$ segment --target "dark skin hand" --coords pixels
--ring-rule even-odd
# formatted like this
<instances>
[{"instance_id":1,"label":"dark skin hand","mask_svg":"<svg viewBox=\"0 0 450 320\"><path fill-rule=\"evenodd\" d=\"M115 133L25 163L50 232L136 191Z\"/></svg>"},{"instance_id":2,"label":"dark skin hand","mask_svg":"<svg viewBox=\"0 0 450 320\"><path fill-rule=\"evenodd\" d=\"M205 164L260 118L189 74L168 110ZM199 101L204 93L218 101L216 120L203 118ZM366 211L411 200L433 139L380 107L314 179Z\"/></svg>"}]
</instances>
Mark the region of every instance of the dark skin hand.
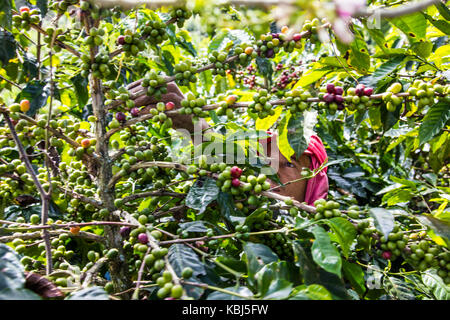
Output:
<instances>
[{"instance_id":1,"label":"dark skin hand","mask_svg":"<svg viewBox=\"0 0 450 320\"><path fill-rule=\"evenodd\" d=\"M304 167L309 168L311 161L308 155L303 154L297 159L293 156L290 163L278 149L278 175L281 182L285 184L291 181L296 181L285 186L271 190L282 195L291 197L296 200L302 202L304 201L307 183L307 180L301 178L301 171ZM143 107L139 114L148 114L150 109L155 108L157 103L161 101L164 103L171 102L175 104L174 110L181 108L181 101L186 98L174 82L169 82L167 85L167 93L162 95L161 100L157 100L144 94L134 100L136 107ZM185 129L192 133L194 132L194 128L191 115L183 115L177 114L171 116L174 129ZM130 84L127 89L132 93L147 89L141 86L141 79ZM270 157L272 144L276 147L276 143L270 142L264 146L267 156ZM208 129L208 124L202 119L202 129ZM273 189L278 186L275 182L269 180ZM276 142L276 138L274 135L271 140ZM273 157L272 161L276 161L276 157Z\"/></svg>"}]
</instances>

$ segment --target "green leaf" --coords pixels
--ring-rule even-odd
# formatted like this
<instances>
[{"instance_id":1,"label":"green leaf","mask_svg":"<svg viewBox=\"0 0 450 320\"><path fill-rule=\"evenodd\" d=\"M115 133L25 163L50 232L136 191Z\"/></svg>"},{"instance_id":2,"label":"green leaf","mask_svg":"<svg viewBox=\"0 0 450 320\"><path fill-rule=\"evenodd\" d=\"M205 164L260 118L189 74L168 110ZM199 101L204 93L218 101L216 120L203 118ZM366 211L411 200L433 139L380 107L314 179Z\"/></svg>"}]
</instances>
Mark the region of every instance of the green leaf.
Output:
<instances>
[{"instance_id":1,"label":"green leaf","mask_svg":"<svg viewBox=\"0 0 450 320\"><path fill-rule=\"evenodd\" d=\"M105 290L101 287L95 286L96 287L91 287L79 290L74 292L68 296L65 300L109 300L109 297Z\"/></svg>"},{"instance_id":2,"label":"green leaf","mask_svg":"<svg viewBox=\"0 0 450 320\"><path fill-rule=\"evenodd\" d=\"M420 11L416 13L395 18L387 20L403 32L407 36L411 43L426 39L426 34L427 22L425 18Z\"/></svg>"},{"instance_id":3,"label":"green leaf","mask_svg":"<svg viewBox=\"0 0 450 320\"><path fill-rule=\"evenodd\" d=\"M192 232L196 232L203 233L208 231L208 229L205 225L205 221L193 221L191 222L180 223L179 225L179 229L180 227L183 231Z\"/></svg>"},{"instance_id":4,"label":"green leaf","mask_svg":"<svg viewBox=\"0 0 450 320\"><path fill-rule=\"evenodd\" d=\"M183 244L175 244L170 246L168 254L168 259L176 274L180 277L184 268L189 267L193 270L193 276L188 280L192 282L202 283L198 278L200 276L206 275L206 270L204 264L200 260L194 250ZM204 289L198 287L186 285L185 289L188 295L193 297L197 300L203 293Z\"/></svg>"},{"instance_id":5,"label":"green leaf","mask_svg":"<svg viewBox=\"0 0 450 320\"><path fill-rule=\"evenodd\" d=\"M279 280L272 281L264 297L262 298L265 300L279 300L286 299L290 294L291 293L293 284L289 281L284 279L277 279Z\"/></svg>"},{"instance_id":6,"label":"green leaf","mask_svg":"<svg viewBox=\"0 0 450 320\"><path fill-rule=\"evenodd\" d=\"M198 179L190 189L186 197L185 204L189 207L199 211L199 214L203 213L209 204L213 201L217 199L219 193L219 189L217 185L215 180L211 178L207 178L205 179Z\"/></svg>"},{"instance_id":7,"label":"green leaf","mask_svg":"<svg viewBox=\"0 0 450 320\"><path fill-rule=\"evenodd\" d=\"M315 284L314 284L307 286L303 285L296 288L295 289L295 293L288 299L291 300L307 300L305 299L312 300L331 300L333 299L331 294L326 288L321 285Z\"/></svg>"},{"instance_id":8,"label":"green leaf","mask_svg":"<svg viewBox=\"0 0 450 320\"><path fill-rule=\"evenodd\" d=\"M390 75L401 65L405 58L404 54L403 56L399 56L384 63L374 71L374 73L364 81L361 82L372 87L377 87L377 84L382 80ZM379 111L379 108L370 108L368 113L375 111Z\"/></svg>"},{"instance_id":9,"label":"green leaf","mask_svg":"<svg viewBox=\"0 0 450 320\"><path fill-rule=\"evenodd\" d=\"M169 247L168 257L169 261L173 268L176 274L181 277L182 271L184 268L189 267L193 269L193 276L206 275L206 271L204 266L197 255L194 250L187 246L183 244L175 244Z\"/></svg>"},{"instance_id":10,"label":"green leaf","mask_svg":"<svg viewBox=\"0 0 450 320\"><path fill-rule=\"evenodd\" d=\"M411 49L419 56L426 59L427 58L429 57L432 52L433 47L433 43L430 41L425 41L421 42L418 42L411 45Z\"/></svg>"},{"instance_id":11,"label":"green leaf","mask_svg":"<svg viewBox=\"0 0 450 320\"><path fill-rule=\"evenodd\" d=\"M0 0L0 26L6 29L11 29L12 17L12 5L11 0Z\"/></svg>"},{"instance_id":12,"label":"green leaf","mask_svg":"<svg viewBox=\"0 0 450 320\"><path fill-rule=\"evenodd\" d=\"M244 300L246 299L237 296L218 291L216 291L210 294L209 294L206 300ZM241 286L237 286L239 287L233 286L235 287L230 287L224 288L225 290L233 292L246 297L250 298L254 295L253 294L247 287Z\"/></svg>"},{"instance_id":13,"label":"green leaf","mask_svg":"<svg viewBox=\"0 0 450 320\"><path fill-rule=\"evenodd\" d=\"M255 283L254 275L266 265L272 262L278 261L278 257L270 248L265 245L257 243L250 242L246 242L243 247L246 257L247 268L248 276L248 281L251 286Z\"/></svg>"},{"instance_id":14,"label":"green leaf","mask_svg":"<svg viewBox=\"0 0 450 320\"><path fill-rule=\"evenodd\" d=\"M345 257L348 258L349 253L351 245L356 237L356 229L353 224L346 219L341 217L337 217L330 219L326 220L327 223L332 229L337 238L338 242L340 245Z\"/></svg>"},{"instance_id":15,"label":"green leaf","mask_svg":"<svg viewBox=\"0 0 450 320\"><path fill-rule=\"evenodd\" d=\"M334 70L330 67L327 67L319 69L313 66L308 71L304 73L298 82L294 85L293 89L297 88L298 87L306 87L320 79Z\"/></svg>"},{"instance_id":16,"label":"green leaf","mask_svg":"<svg viewBox=\"0 0 450 320\"><path fill-rule=\"evenodd\" d=\"M450 9L443 3L439 2L435 4L435 5L441 15L448 21L450 21Z\"/></svg>"},{"instance_id":17,"label":"green leaf","mask_svg":"<svg viewBox=\"0 0 450 320\"><path fill-rule=\"evenodd\" d=\"M392 297L397 300L416 300L415 292L411 285L400 279L395 277L389 276L385 276L383 279L383 284L386 289L387 293Z\"/></svg>"},{"instance_id":18,"label":"green leaf","mask_svg":"<svg viewBox=\"0 0 450 320\"><path fill-rule=\"evenodd\" d=\"M48 0L36 0L36 6L40 9L41 17L44 17L46 14L48 10Z\"/></svg>"},{"instance_id":19,"label":"green leaf","mask_svg":"<svg viewBox=\"0 0 450 320\"><path fill-rule=\"evenodd\" d=\"M162 60L165 66L168 71L168 74L172 76L174 73L174 68L175 60L171 52L167 50L162 50Z\"/></svg>"},{"instance_id":20,"label":"green leaf","mask_svg":"<svg viewBox=\"0 0 450 320\"><path fill-rule=\"evenodd\" d=\"M365 286L364 272L361 266L355 263L351 263L346 260L343 260L343 272L345 277L351 284L353 288L358 294L363 295L366 289Z\"/></svg>"},{"instance_id":21,"label":"green leaf","mask_svg":"<svg viewBox=\"0 0 450 320\"><path fill-rule=\"evenodd\" d=\"M20 258L18 254L11 248L3 244L0 244L0 292L4 289L16 290L23 288L25 283L24 270L23 266L20 262Z\"/></svg>"},{"instance_id":22,"label":"green leaf","mask_svg":"<svg viewBox=\"0 0 450 320\"><path fill-rule=\"evenodd\" d=\"M11 33L5 30L0 30L0 60L3 64L4 65L8 64L9 60L15 57L16 55L16 49L17 43Z\"/></svg>"},{"instance_id":23,"label":"green leaf","mask_svg":"<svg viewBox=\"0 0 450 320\"><path fill-rule=\"evenodd\" d=\"M34 116L38 111L38 110L46 105L50 92L49 88L44 81L32 80L26 86L18 95L16 98L16 102L20 102L21 100L26 99L30 101L30 108L27 112L27 115Z\"/></svg>"},{"instance_id":24,"label":"green leaf","mask_svg":"<svg viewBox=\"0 0 450 320\"><path fill-rule=\"evenodd\" d=\"M439 102L431 107L424 118L422 123L419 128L419 137L420 145L430 140L439 133L441 129L445 126L446 122L450 119L450 109L447 102Z\"/></svg>"},{"instance_id":25,"label":"green leaf","mask_svg":"<svg viewBox=\"0 0 450 320\"><path fill-rule=\"evenodd\" d=\"M443 238L448 242L446 243L450 243L450 223L447 222L436 218L430 215L426 214L423 214L416 217L423 224L431 228L437 235L442 237Z\"/></svg>"},{"instance_id":26,"label":"green leaf","mask_svg":"<svg viewBox=\"0 0 450 320\"><path fill-rule=\"evenodd\" d=\"M312 232L314 235L315 239L311 248L312 257L315 262L321 267L325 270L338 276L341 277L341 272L342 262L341 257L337 249L331 242L329 234L320 226L313 226Z\"/></svg>"},{"instance_id":27,"label":"green leaf","mask_svg":"<svg viewBox=\"0 0 450 320\"><path fill-rule=\"evenodd\" d=\"M304 280L305 284L309 285L312 284L319 284L325 287L332 295L334 299L348 299L350 298L347 292L346 288L342 279L334 274L326 271L313 262L311 258L302 246L301 242L297 240L292 242L295 259L295 265L299 267L301 271L301 274Z\"/></svg>"},{"instance_id":28,"label":"green leaf","mask_svg":"<svg viewBox=\"0 0 450 320\"><path fill-rule=\"evenodd\" d=\"M441 300L450 300L450 291L449 286L445 284L443 280L437 274L436 270L432 269L429 269L421 273L423 283L428 287L430 288L432 292L436 299Z\"/></svg>"},{"instance_id":29,"label":"green leaf","mask_svg":"<svg viewBox=\"0 0 450 320\"><path fill-rule=\"evenodd\" d=\"M256 59L256 63L259 73L268 79L269 83L273 82L272 81L273 70L272 61L266 58L262 58L258 56Z\"/></svg>"},{"instance_id":30,"label":"green leaf","mask_svg":"<svg viewBox=\"0 0 450 320\"><path fill-rule=\"evenodd\" d=\"M291 114L289 110L284 116L280 122L279 126L278 124L279 135L277 135L277 144L280 152L284 157L290 161L291 157L295 154L295 151L294 151L289 143L288 136L288 132L287 125L291 116Z\"/></svg>"},{"instance_id":31,"label":"green leaf","mask_svg":"<svg viewBox=\"0 0 450 320\"><path fill-rule=\"evenodd\" d=\"M375 226L377 230L381 231L386 238L387 238L389 234L393 229L395 220L391 212L383 208L371 208L369 211L370 215L373 217Z\"/></svg>"},{"instance_id":32,"label":"green leaf","mask_svg":"<svg viewBox=\"0 0 450 320\"><path fill-rule=\"evenodd\" d=\"M301 116L293 116L289 119L287 127L287 137L289 144L294 151L298 159L302 155L309 145L309 141L306 139L303 128L304 126L304 119L303 115ZM289 162L291 158L287 158Z\"/></svg>"},{"instance_id":33,"label":"green leaf","mask_svg":"<svg viewBox=\"0 0 450 320\"><path fill-rule=\"evenodd\" d=\"M256 130L267 130L271 128L279 118L282 112L283 108L282 106L279 106L274 109L274 115L263 118L264 119L259 118L256 120L255 125Z\"/></svg>"},{"instance_id":34,"label":"green leaf","mask_svg":"<svg viewBox=\"0 0 450 320\"><path fill-rule=\"evenodd\" d=\"M87 78L83 78L82 76L78 74L70 79L74 86L74 90L80 107L84 107L88 101L89 97L89 93L87 87L88 83L88 79Z\"/></svg>"}]
</instances>

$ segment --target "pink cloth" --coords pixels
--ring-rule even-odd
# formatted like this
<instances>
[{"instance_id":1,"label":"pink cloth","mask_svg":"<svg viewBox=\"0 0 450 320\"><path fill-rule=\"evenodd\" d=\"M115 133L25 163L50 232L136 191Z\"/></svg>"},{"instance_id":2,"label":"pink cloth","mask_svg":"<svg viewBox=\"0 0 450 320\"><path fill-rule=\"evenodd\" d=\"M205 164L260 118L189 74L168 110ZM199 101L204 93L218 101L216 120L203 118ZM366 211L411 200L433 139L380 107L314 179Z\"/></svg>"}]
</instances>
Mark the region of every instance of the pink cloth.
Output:
<instances>
[{"instance_id":1,"label":"pink cloth","mask_svg":"<svg viewBox=\"0 0 450 320\"><path fill-rule=\"evenodd\" d=\"M327 167L323 168L316 176L308 180L305 197L305 202L309 205L313 205L314 201L327 197L329 186L327 174ZM312 135L310 140L310 144L304 154L310 155L311 163L310 169L314 170L320 167L327 159L327 154L324 146L320 138L316 135Z\"/></svg>"}]
</instances>

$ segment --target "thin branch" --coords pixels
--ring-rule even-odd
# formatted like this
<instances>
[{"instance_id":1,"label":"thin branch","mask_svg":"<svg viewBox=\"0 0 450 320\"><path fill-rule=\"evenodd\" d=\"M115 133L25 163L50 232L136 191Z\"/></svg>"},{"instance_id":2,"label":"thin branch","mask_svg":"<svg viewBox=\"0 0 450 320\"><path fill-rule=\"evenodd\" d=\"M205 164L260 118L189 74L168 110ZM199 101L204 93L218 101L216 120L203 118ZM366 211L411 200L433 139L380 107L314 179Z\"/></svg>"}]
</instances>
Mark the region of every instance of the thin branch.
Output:
<instances>
[{"instance_id":1,"label":"thin branch","mask_svg":"<svg viewBox=\"0 0 450 320\"><path fill-rule=\"evenodd\" d=\"M385 19L398 17L411 14L420 11L424 10L429 7L437 4L441 2L440 0L426 0L420 2L404 4L404 5L393 8L385 9L363 9L353 14L353 17L368 17L373 16L379 18L383 18Z\"/></svg>"}]
</instances>

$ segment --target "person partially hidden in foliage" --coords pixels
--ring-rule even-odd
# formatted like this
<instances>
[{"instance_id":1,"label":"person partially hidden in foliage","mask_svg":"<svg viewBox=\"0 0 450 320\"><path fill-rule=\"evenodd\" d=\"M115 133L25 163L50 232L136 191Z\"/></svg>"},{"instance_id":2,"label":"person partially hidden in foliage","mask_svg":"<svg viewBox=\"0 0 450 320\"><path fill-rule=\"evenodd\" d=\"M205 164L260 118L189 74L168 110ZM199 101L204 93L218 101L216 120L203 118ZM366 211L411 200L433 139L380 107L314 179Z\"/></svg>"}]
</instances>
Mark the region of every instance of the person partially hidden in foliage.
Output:
<instances>
[{"instance_id":1,"label":"person partially hidden in foliage","mask_svg":"<svg viewBox=\"0 0 450 320\"><path fill-rule=\"evenodd\" d=\"M321 199L327 197L329 187L326 167L322 169L319 173L309 180L302 179L301 173L303 168L308 168L314 170L320 167L327 159L327 153L321 140L317 135L312 135L307 150L299 157L293 156L289 162L278 149L278 157L271 158L278 160L278 176L280 181L284 186L279 185L270 179L271 187L276 189L270 190L284 196L288 196L300 202L304 202L309 205L313 204L315 200ZM174 82L167 83L167 93L163 95L160 101L166 103L170 101L175 104L175 108L181 108L181 101L186 98ZM181 115L171 116L174 129L185 129L192 133L194 132L194 125L192 121L191 115ZM148 113L150 109L155 108L157 101L152 97L144 95L134 99L135 107L143 107L140 111L140 115ZM267 133L272 134L263 145L267 155L271 155L272 148L277 148L275 134ZM135 93L144 89L140 84L141 80L133 83L128 87L131 93ZM209 125L201 118L201 130L208 129Z\"/></svg>"}]
</instances>

